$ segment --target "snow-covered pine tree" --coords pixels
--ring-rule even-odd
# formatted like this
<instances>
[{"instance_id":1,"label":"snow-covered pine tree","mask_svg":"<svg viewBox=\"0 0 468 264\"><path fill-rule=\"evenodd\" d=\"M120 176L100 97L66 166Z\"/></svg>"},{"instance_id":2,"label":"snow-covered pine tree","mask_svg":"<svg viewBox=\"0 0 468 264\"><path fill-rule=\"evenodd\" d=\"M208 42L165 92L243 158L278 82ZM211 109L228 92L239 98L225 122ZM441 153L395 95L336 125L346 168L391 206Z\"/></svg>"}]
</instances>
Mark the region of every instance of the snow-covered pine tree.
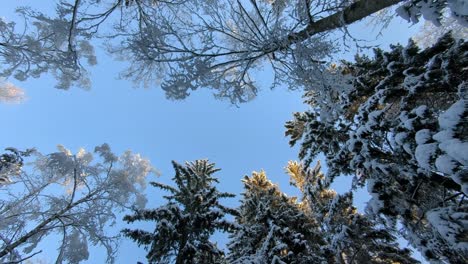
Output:
<instances>
[{"instance_id":1,"label":"snow-covered pine tree","mask_svg":"<svg viewBox=\"0 0 468 264\"><path fill-rule=\"evenodd\" d=\"M155 209L136 210L132 215L126 215L123 219L129 223L137 221L156 221L156 227L154 232L137 229L124 229L123 234L148 249L147 260L151 263L170 263L174 262L178 264L187 263L224 263L224 252L217 247L216 243L210 241L211 235L216 231L231 231L235 226L224 218L226 214L236 214L235 210L222 206L219 202L220 198L234 197L234 194L219 192L214 185L218 181L213 175L217 170L214 163L210 163L206 160L197 160L183 165L173 162L175 173L173 180L177 187L169 186L161 183L151 182L153 186L169 192L164 198L168 203Z\"/></svg>"},{"instance_id":2,"label":"snow-covered pine tree","mask_svg":"<svg viewBox=\"0 0 468 264\"><path fill-rule=\"evenodd\" d=\"M468 68L468 44L463 40L454 40L448 33L431 47L420 51L412 41L405 48L399 45L393 46L389 52L375 50L375 58L357 57L356 63L344 63L341 70L354 76L353 89L339 89L346 92L327 101L328 108L322 108L320 94L306 93L307 101L312 107L307 112L294 114L294 120L287 122L286 127L292 145L301 141L300 157L308 165L319 152L325 153L328 168L327 182L341 174L354 175L354 185L366 185L372 197L368 205L368 212L375 217L383 217L387 225L393 229L400 220L403 234L428 260L455 263L464 263L468 261L468 206L464 200L468 192L468 109L468 86L466 79ZM324 118L320 111L332 109L337 113Z\"/></svg>"},{"instance_id":3,"label":"snow-covered pine tree","mask_svg":"<svg viewBox=\"0 0 468 264\"><path fill-rule=\"evenodd\" d=\"M19 174L23 166L23 158L30 155L34 150L32 149L24 151L20 151L14 148L7 148L6 150L7 152L0 155L0 186L11 183L10 177L13 175Z\"/></svg>"},{"instance_id":4,"label":"snow-covered pine tree","mask_svg":"<svg viewBox=\"0 0 468 264\"><path fill-rule=\"evenodd\" d=\"M234 264L280 264L288 263L292 264L301 263L326 263L321 247L325 243L319 232L318 225L315 220L307 216L302 210L294 197L289 197L282 193L277 186L267 179L266 174L262 172L253 172L251 177L245 176L243 180L245 191L240 205L239 214L236 218L237 228L228 245L230 252L228 256L228 262Z\"/></svg>"},{"instance_id":5,"label":"snow-covered pine tree","mask_svg":"<svg viewBox=\"0 0 468 264\"><path fill-rule=\"evenodd\" d=\"M297 162L290 161L285 169L290 176L291 183L299 189L302 193L301 204L310 217L315 219L320 225L321 230L327 245L326 251L332 253L328 260L331 263L371 263L375 264L386 263L399 263L403 264L420 263L410 256L411 251L407 249L400 249L395 237L384 226L380 226L366 216L359 213L353 205L353 200L352 193L338 194L329 187L329 183L325 182L325 177L321 171L321 167L319 162L313 169L304 169L303 165Z\"/></svg>"}]
</instances>

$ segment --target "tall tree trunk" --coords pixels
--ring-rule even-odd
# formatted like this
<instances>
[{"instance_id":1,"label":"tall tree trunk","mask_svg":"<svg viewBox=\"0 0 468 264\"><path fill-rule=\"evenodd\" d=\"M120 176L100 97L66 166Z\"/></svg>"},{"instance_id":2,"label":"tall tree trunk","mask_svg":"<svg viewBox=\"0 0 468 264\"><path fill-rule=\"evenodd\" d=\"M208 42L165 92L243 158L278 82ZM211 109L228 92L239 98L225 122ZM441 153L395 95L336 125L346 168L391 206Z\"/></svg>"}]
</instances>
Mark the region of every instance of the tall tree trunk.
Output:
<instances>
[{"instance_id":1,"label":"tall tree trunk","mask_svg":"<svg viewBox=\"0 0 468 264\"><path fill-rule=\"evenodd\" d=\"M403 1L405 0L359 0L342 10L315 22L311 21L304 29L296 33L293 33L288 36L287 40L282 43L281 42L279 47L276 47L274 51L289 47L290 45L301 42L316 34L336 29L345 25L349 25L374 13Z\"/></svg>"}]
</instances>

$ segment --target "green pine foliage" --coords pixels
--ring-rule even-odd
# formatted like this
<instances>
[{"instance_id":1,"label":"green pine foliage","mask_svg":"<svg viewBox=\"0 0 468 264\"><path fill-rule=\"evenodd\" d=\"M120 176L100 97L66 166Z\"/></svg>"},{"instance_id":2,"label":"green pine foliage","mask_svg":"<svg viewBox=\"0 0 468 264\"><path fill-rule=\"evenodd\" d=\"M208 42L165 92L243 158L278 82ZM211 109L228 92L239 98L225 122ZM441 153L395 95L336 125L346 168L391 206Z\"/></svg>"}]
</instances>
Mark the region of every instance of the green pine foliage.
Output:
<instances>
[{"instance_id":1,"label":"green pine foliage","mask_svg":"<svg viewBox=\"0 0 468 264\"><path fill-rule=\"evenodd\" d=\"M287 263L320 263L325 260L321 248L324 243L318 229L318 225L314 219L307 216L296 202L295 198L289 197L280 191L278 187L267 179L264 171L258 173L254 172L251 177L245 176L243 181L245 190L239 210L239 216L236 217L237 229L231 237L228 247L230 251L228 258L229 263L244 264L249 263L253 264L272 263L280 264Z\"/></svg>"},{"instance_id":2,"label":"green pine foliage","mask_svg":"<svg viewBox=\"0 0 468 264\"><path fill-rule=\"evenodd\" d=\"M24 162L24 157L30 156L35 150L33 149L29 149L25 151L20 151L14 148L7 148L5 153L0 155L0 186L5 185L10 183L11 181L10 177L14 175L19 174L23 166Z\"/></svg>"},{"instance_id":3,"label":"green pine foliage","mask_svg":"<svg viewBox=\"0 0 468 264\"><path fill-rule=\"evenodd\" d=\"M463 40L455 40L448 33L431 47L421 51L412 41L405 47L400 45L392 46L388 53L376 48L374 58L357 57L355 62L345 62L338 69L352 77L351 87L329 87L330 91L344 91L324 102L312 92L306 93L306 103L310 105L310 110L294 114L294 119L286 123L286 133L291 139L291 145L300 144L299 156L307 168L320 152L325 154L328 170L323 182L330 183L339 175L353 175L354 186L367 186L372 198L368 205L368 213L374 218L383 220L389 230L395 228L399 221L402 225L402 235L429 260L453 263L466 263L468 259L468 208L464 198L468 193L467 151L468 147L468 98L466 78L468 74L468 44Z\"/></svg>"},{"instance_id":4,"label":"green pine foliage","mask_svg":"<svg viewBox=\"0 0 468 264\"><path fill-rule=\"evenodd\" d=\"M232 194L219 192L214 185L219 181L212 175L220 170L215 168L215 164L210 163L206 160L198 160L188 163L184 166L174 162L175 175L173 179L176 187L154 182L150 183L155 187L166 191L170 194L163 197L168 203L155 209L136 210L132 215L126 215L123 219L129 223L137 221L156 221L155 231L151 232L139 229L123 229L123 234L143 246L148 250L147 258L150 263L175 263L179 264L188 263L224 263L224 254L210 238L215 231L229 232L234 228L233 224L225 219L225 215L236 214L236 211L220 204L220 199L234 197Z\"/></svg>"},{"instance_id":5,"label":"green pine foliage","mask_svg":"<svg viewBox=\"0 0 468 264\"><path fill-rule=\"evenodd\" d=\"M280 191L279 187L269 180L264 172L255 172L249 177L244 177L243 181L245 190L236 220L237 227L228 244L229 254L227 259L229 263L237 264L290 263L360 263L386 264L399 263L403 264L420 263L410 256L411 251L407 249L400 249L395 237L390 230L357 212L356 208L352 206L352 197L351 193L339 195L324 182L325 178L320 169L320 164L313 169L305 169L303 165L297 162L290 162L286 169L291 178L291 183L300 189L303 198L289 197Z\"/></svg>"},{"instance_id":6,"label":"green pine foliage","mask_svg":"<svg viewBox=\"0 0 468 264\"><path fill-rule=\"evenodd\" d=\"M291 183L300 189L303 198L289 197L268 179L265 172L253 172L250 177L245 176L243 180L245 190L239 208L235 210L227 208L219 204L219 198L234 197L230 194L218 192L214 186L217 181L212 175L219 170L206 160L198 160L184 165L173 163L176 172L173 179L175 187L153 182L152 185L169 193L165 198L168 203L155 209L141 209L123 218L129 223L140 221L153 221L157 224L153 232L140 229L124 229L123 234L148 250L147 258L149 263L261 264L267 263L278 264L338 263L409 264L418 262L412 258L409 250L399 248L395 238L390 231L358 212L352 205L352 193L339 195L329 187L319 165L312 169L307 169L299 162L290 162L287 167L287 171L291 178ZM215 231L231 232L230 240L227 246L229 251L227 256L209 239ZM235 216L235 223L225 220L226 214Z\"/></svg>"},{"instance_id":7,"label":"green pine foliage","mask_svg":"<svg viewBox=\"0 0 468 264\"><path fill-rule=\"evenodd\" d=\"M298 187L302 194L301 203L308 216L315 219L316 223L320 223L320 228L326 243L326 251L330 253L328 257L328 263L371 263L375 264L386 263L399 263L403 264L420 263L410 256L411 251L407 249L400 249L394 235L384 227L378 225L366 216L357 212L357 210L353 205L353 197L351 192L342 194L338 194L329 187L329 183L325 182L325 177L321 170L320 162L312 169L305 169L303 165L297 162L289 162L286 169L291 178L291 182L294 186Z\"/></svg>"}]
</instances>

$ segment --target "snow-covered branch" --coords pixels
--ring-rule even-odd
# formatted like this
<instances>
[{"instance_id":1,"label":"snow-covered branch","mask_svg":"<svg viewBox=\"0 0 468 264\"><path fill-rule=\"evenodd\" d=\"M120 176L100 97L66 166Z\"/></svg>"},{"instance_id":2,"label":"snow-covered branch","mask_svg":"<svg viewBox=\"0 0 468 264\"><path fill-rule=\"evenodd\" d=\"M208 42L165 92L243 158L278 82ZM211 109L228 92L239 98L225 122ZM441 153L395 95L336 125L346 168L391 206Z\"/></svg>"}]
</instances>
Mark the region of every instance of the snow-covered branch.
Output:
<instances>
[{"instance_id":1,"label":"snow-covered branch","mask_svg":"<svg viewBox=\"0 0 468 264\"><path fill-rule=\"evenodd\" d=\"M26 21L29 26L24 35L16 33L13 23L0 22L0 56L6 62L1 76L13 76L22 80L51 71L60 81L59 88L68 89L71 85L89 86L83 60L91 65L95 64L94 46L102 41L106 41L107 51L119 59L129 63L129 67L120 76L134 81L137 85L150 86L160 85L170 99L182 99L201 87L213 90L216 97L229 99L233 103L245 102L254 98L261 86L252 76L266 65L274 70L274 85L285 83L293 89L304 87L309 89L311 84L320 82L326 65L342 38L350 38L347 26L384 9L402 4L398 14L412 21L421 16L432 21L438 21L443 11L448 8L459 21L467 20L467 15L461 6L461 0L448 1L442 0L433 1L429 4L420 0L334 0L330 1L308 0L295 1L283 0L225 0L215 1L185 0L131 0L125 1L69 0L60 2L57 7L57 18L25 8L18 11L30 18Z\"/></svg>"},{"instance_id":2,"label":"snow-covered branch","mask_svg":"<svg viewBox=\"0 0 468 264\"><path fill-rule=\"evenodd\" d=\"M93 154L81 149L75 155L61 145L58 152L47 155L35 153L32 167L24 168L18 173L9 173L12 183L1 190L6 193L2 199L2 207L0 213L0 234L2 238L0 242L0 259L4 262L18 261L21 257L20 251L27 255L44 239L50 234L55 233L63 236L58 259L75 263L79 262L88 258L88 240L95 246L103 246L108 252L107 262L113 262L116 247L118 240L113 236L106 235L104 228L116 219L116 213L131 208L143 208L146 200L142 192L145 186L145 180L147 175L153 171L149 162L138 155L127 152L117 158L110 150L109 145L105 144L96 148L96 153L102 157L102 161L93 161Z\"/></svg>"}]
</instances>

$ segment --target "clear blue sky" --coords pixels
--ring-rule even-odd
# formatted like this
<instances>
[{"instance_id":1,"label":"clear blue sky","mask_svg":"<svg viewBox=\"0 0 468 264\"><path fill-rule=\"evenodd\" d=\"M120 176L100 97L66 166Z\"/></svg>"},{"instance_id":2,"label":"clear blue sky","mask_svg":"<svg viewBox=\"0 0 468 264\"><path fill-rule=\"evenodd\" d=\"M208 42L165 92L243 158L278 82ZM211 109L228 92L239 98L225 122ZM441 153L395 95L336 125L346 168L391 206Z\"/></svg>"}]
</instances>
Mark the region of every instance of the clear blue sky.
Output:
<instances>
[{"instance_id":1,"label":"clear blue sky","mask_svg":"<svg viewBox=\"0 0 468 264\"><path fill-rule=\"evenodd\" d=\"M181 162L204 158L216 163L222 170L217 174L220 179L219 189L237 194L242 192L241 177L254 171L264 169L272 181L278 183L285 193L296 194L283 170L288 160L296 159L298 149L291 149L284 135L284 122L292 118L292 112L305 110L300 93L288 91L284 88L271 91L266 87L255 100L237 108L224 101L216 101L208 91L197 91L185 101L167 101L159 88L145 89L134 89L131 82L114 78L126 64L116 62L100 50L97 66L90 69L92 73L92 90L86 91L75 88L68 91L54 89L55 80L47 76L22 82L13 79L9 80L26 91L28 99L20 104L0 104L0 114L4 125L0 131L0 149L11 146L21 149L35 147L43 153L55 152L57 144L61 144L75 152L80 147L90 150L106 141L117 154L129 149L149 159L163 175L158 179L153 175L149 180L169 182L173 175L171 160ZM409 29L406 22L396 19L379 40L373 44L405 43L417 28ZM13 10L16 6L32 4L50 10L54 8L55 1L11 0L1 0L0 16L10 19L14 18ZM145 252L130 242L124 242L121 247L121 255L117 263L136 263L136 259L144 261ZM149 186L148 194L150 208L158 205L161 194ZM374 39L376 34L370 34L370 27L356 27L357 36L361 38ZM363 208L368 197L364 191L355 196L358 207ZM339 189L345 190L348 180L334 185ZM271 72L265 72L256 79L271 78ZM101 263L96 258L92 255L89 263ZM237 205L238 197L227 203L233 206ZM342 57L351 58L353 53L343 53Z\"/></svg>"}]
</instances>

